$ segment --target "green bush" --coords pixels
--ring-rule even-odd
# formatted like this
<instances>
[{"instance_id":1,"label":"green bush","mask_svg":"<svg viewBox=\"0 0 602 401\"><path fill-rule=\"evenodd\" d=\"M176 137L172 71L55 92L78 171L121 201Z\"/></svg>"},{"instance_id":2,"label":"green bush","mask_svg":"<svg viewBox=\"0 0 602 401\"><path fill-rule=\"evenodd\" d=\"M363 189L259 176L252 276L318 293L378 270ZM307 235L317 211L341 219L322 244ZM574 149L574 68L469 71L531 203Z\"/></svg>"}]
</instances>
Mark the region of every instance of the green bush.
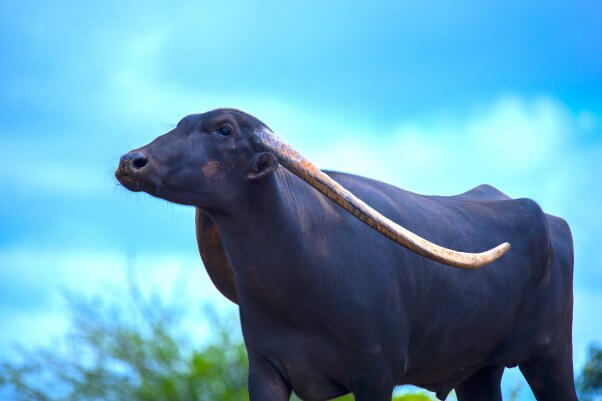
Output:
<instances>
[{"instance_id":1,"label":"green bush","mask_svg":"<svg viewBox=\"0 0 602 401\"><path fill-rule=\"evenodd\" d=\"M602 346L594 344L589 348L588 358L577 381L577 386L584 400L595 399L602 399Z\"/></svg>"},{"instance_id":2,"label":"green bush","mask_svg":"<svg viewBox=\"0 0 602 401\"><path fill-rule=\"evenodd\" d=\"M211 326L209 338L202 346L193 346L182 323L191 308L178 308L166 305L159 297L145 297L134 287L128 294L107 294L90 298L66 294L70 312L70 325L66 334L51 345L33 350L19 349L20 359L0 362L0 389L9 392L15 401L156 401L231 401L248 400L247 385L248 361L237 320L217 316L212 309L206 309L203 318L207 319ZM407 394L393 398L397 401L427 401L432 399L422 394ZM351 395L336 399L341 401L354 400Z\"/></svg>"},{"instance_id":3,"label":"green bush","mask_svg":"<svg viewBox=\"0 0 602 401\"><path fill-rule=\"evenodd\" d=\"M60 340L49 346L34 350L19 349L19 361L3 361L0 367L1 385L14 393L15 401L128 400L134 401L167 400L230 401L247 399L247 364L246 351L234 322L218 319L212 312L205 315L211 319L211 338L200 350L192 347L181 326L183 311L163 304L158 297L145 298L134 288L127 296L85 298L67 294L71 323L69 330Z\"/></svg>"}]
</instances>

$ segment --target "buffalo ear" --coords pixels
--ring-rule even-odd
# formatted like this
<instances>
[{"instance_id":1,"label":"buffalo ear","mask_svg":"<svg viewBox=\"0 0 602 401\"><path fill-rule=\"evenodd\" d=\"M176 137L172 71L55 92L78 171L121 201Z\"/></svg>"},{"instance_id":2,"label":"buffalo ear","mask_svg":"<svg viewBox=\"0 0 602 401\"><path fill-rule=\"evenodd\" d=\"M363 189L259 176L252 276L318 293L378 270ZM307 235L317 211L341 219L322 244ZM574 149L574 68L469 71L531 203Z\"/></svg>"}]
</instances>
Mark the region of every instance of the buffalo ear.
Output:
<instances>
[{"instance_id":1,"label":"buffalo ear","mask_svg":"<svg viewBox=\"0 0 602 401\"><path fill-rule=\"evenodd\" d=\"M279 164L276 158L272 153L268 152L261 152L253 155L248 163L247 172L246 176L247 180L258 180L268 176L272 173L277 169Z\"/></svg>"}]
</instances>

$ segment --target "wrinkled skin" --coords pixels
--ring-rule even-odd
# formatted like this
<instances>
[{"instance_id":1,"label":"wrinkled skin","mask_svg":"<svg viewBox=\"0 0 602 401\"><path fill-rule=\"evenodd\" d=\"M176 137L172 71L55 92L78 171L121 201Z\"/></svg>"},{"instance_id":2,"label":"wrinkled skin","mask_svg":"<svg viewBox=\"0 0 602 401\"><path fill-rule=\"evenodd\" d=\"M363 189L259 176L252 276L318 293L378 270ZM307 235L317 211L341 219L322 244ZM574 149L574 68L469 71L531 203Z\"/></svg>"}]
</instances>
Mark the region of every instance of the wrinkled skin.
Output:
<instances>
[{"instance_id":1,"label":"wrinkled skin","mask_svg":"<svg viewBox=\"0 0 602 401\"><path fill-rule=\"evenodd\" d=\"M513 248L499 260L479 270L464 270L443 265L413 253L377 233L279 165L274 155L253 149L248 135L265 126L250 115L229 108L185 117L175 129L123 157L115 175L126 188L197 208L197 237L201 254L212 281L225 296L239 305L244 337L249 356L249 388L251 401L288 401L292 389L304 400L324 400L352 391L358 401L389 401L395 384L414 384L436 392L441 400L454 388L459 400L501 400L500 381L504 367L519 366L538 400L576 400L572 366L572 293L573 251L569 226L560 218L544 214L536 203L527 199L511 199L490 186L480 186L461 195L448 197L418 195L368 178L333 172L329 175L380 212L418 234L446 247L475 252L508 240Z\"/></svg>"}]
</instances>

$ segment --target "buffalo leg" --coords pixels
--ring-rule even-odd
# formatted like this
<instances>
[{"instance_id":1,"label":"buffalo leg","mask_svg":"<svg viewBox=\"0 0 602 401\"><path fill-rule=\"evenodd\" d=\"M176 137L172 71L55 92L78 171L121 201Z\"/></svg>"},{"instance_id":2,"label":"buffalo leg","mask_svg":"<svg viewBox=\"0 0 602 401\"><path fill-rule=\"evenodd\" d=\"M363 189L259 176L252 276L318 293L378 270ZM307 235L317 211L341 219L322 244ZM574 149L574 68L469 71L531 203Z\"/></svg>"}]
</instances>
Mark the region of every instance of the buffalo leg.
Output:
<instances>
[{"instance_id":1,"label":"buffalo leg","mask_svg":"<svg viewBox=\"0 0 602 401\"><path fill-rule=\"evenodd\" d=\"M502 374L504 370L504 366L493 366L480 370L461 384L455 388L458 401L478 401L482 400L493 401L501 401L502 399L500 386Z\"/></svg>"},{"instance_id":2,"label":"buffalo leg","mask_svg":"<svg viewBox=\"0 0 602 401\"><path fill-rule=\"evenodd\" d=\"M282 376L269 361L262 357L249 355L249 382L248 382L250 401L289 401L290 396L292 391L290 386Z\"/></svg>"},{"instance_id":3,"label":"buffalo leg","mask_svg":"<svg viewBox=\"0 0 602 401\"><path fill-rule=\"evenodd\" d=\"M572 361L572 353L569 346L560 350L536 357L528 361L519 364L519 368L529 384L535 396L538 401L576 401L577 397L575 391Z\"/></svg>"}]
</instances>

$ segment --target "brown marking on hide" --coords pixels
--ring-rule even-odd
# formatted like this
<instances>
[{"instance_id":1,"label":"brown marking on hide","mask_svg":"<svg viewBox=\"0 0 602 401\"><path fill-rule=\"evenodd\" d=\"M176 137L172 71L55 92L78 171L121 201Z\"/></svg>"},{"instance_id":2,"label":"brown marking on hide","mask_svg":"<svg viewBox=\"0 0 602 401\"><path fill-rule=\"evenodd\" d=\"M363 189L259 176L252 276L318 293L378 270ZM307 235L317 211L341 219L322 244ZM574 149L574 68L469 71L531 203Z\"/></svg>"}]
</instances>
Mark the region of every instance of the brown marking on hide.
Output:
<instances>
[{"instance_id":1,"label":"brown marking on hide","mask_svg":"<svg viewBox=\"0 0 602 401\"><path fill-rule=\"evenodd\" d=\"M206 230L206 235L202 237L205 240L213 247L221 246L221 239L216 229L212 228L211 230Z\"/></svg>"},{"instance_id":2,"label":"brown marking on hide","mask_svg":"<svg viewBox=\"0 0 602 401\"><path fill-rule=\"evenodd\" d=\"M220 164L218 161L209 161L202 167L202 171L205 176L206 177L210 179L216 178L220 175L218 174L219 170Z\"/></svg>"},{"instance_id":3,"label":"brown marking on hide","mask_svg":"<svg viewBox=\"0 0 602 401\"><path fill-rule=\"evenodd\" d=\"M196 227L196 233L198 248L205 268L211 280L217 289L225 296L234 303L238 303L238 299L235 286L234 272L223 247L219 233L212 219L201 209L197 208L195 217Z\"/></svg>"}]
</instances>

